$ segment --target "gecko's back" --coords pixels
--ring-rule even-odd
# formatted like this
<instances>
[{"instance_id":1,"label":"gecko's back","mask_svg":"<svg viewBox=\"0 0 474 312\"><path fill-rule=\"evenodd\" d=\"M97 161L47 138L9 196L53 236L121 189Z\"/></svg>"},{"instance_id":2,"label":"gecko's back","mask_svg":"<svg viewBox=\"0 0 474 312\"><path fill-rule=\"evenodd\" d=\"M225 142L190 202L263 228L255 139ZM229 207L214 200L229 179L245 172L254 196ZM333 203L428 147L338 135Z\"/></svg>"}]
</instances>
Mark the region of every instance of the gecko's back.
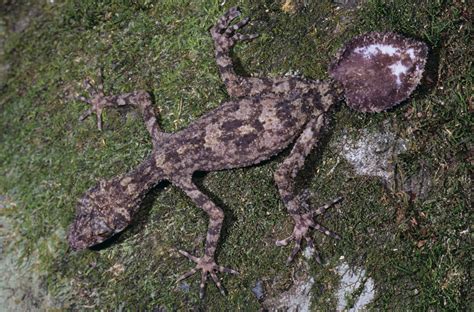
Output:
<instances>
[{"instance_id":1,"label":"gecko's back","mask_svg":"<svg viewBox=\"0 0 474 312\"><path fill-rule=\"evenodd\" d=\"M170 136L161 149L157 150L157 165L167 168L171 171L211 171L252 165L270 157L288 146L300 132L312 112L316 115L317 109L311 106L311 99L306 98L297 93L286 95L268 93L257 97L246 97L227 102L195 121L188 127Z\"/></svg>"}]
</instances>

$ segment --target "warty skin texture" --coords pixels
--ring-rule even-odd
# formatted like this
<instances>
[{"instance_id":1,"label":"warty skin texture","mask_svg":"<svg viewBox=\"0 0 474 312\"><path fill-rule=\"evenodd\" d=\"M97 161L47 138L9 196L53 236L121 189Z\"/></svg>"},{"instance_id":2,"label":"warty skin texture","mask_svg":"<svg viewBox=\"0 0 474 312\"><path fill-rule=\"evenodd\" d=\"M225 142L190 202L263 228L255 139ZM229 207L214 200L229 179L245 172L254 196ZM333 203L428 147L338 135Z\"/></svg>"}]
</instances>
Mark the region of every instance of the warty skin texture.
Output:
<instances>
[{"instance_id":1,"label":"warty skin texture","mask_svg":"<svg viewBox=\"0 0 474 312\"><path fill-rule=\"evenodd\" d=\"M153 152L138 167L129 173L98 184L87 191L79 201L76 212L76 217L68 232L68 242L73 250L79 250L99 244L128 226L146 193L160 181L167 180L180 189L199 207L209 215L209 223L203 256L198 257L181 250L181 254L196 263L196 267L181 276L179 281L201 270L200 297L204 295L205 284L210 276L222 293L225 293L216 272L238 273L234 270L215 264L215 253L224 217L223 211L193 183L192 176L197 171L212 171L250 166L270 158L293 144L290 153L275 172L274 177L280 196L295 224L291 237L278 241L276 245L286 245L291 242L296 243L287 261L292 260L300 249L302 239L306 240L308 246L315 246L309 230L314 229L334 238L340 237L314 221L314 217L323 213L328 208L342 199L338 198L320 208L310 209L307 202L309 195L307 191L295 193L294 181L307 156L317 143L327 122L328 113L333 105L340 100L342 90L339 83L332 80L323 82L294 77L270 78L244 77L236 75L230 55L231 49L237 42L252 39L257 36L238 34L238 30L247 24L248 19L244 19L231 26L231 22L240 14L237 8L230 8L210 31L215 47L215 55L220 74L231 99L190 124L187 128L175 133L164 133L158 125L150 95L143 90L115 96L105 96L100 84L97 90L86 80L85 87L91 97L79 99L92 106L81 116L81 120L95 112L99 129L102 128L101 112L108 107L132 106L140 110L153 142ZM316 261L321 261L316 253Z\"/></svg>"}]
</instances>

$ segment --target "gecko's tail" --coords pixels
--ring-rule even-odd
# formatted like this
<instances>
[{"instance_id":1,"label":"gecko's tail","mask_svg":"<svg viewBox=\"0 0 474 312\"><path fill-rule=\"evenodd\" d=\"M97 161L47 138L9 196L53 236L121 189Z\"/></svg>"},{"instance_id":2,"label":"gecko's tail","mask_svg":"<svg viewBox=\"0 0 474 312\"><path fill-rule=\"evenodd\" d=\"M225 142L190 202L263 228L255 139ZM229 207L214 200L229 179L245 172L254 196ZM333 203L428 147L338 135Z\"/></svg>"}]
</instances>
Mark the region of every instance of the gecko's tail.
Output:
<instances>
[{"instance_id":1,"label":"gecko's tail","mask_svg":"<svg viewBox=\"0 0 474 312\"><path fill-rule=\"evenodd\" d=\"M408 98L421 80L428 53L428 47L422 42L389 32L384 33L372 32L354 38L345 45L338 53L335 61L330 65L329 70L331 77L340 83L343 87L346 101L349 106L357 111L368 112L378 112L386 110L398 104Z\"/></svg>"}]
</instances>

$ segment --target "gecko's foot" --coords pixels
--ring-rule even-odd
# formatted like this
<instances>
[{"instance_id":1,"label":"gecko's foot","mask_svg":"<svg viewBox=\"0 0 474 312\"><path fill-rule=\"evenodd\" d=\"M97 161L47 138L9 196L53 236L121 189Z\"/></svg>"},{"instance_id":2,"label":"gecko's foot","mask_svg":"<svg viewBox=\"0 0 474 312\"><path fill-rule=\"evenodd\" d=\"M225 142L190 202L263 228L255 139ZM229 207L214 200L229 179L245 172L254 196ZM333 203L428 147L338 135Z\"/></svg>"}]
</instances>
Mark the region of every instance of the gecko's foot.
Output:
<instances>
[{"instance_id":1,"label":"gecko's foot","mask_svg":"<svg viewBox=\"0 0 474 312\"><path fill-rule=\"evenodd\" d=\"M92 84L90 80L86 79L83 83L84 87L89 95L89 97L79 96L75 98L92 106L84 112L79 118L79 121L82 121L94 113L96 114L97 118L97 125L99 130L102 130L102 112L106 105L107 105L107 101L105 100L105 96L103 92L103 85L100 81L96 89Z\"/></svg>"},{"instance_id":2,"label":"gecko's foot","mask_svg":"<svg viewBox=\"0 0 474 312\"><path fill-rule=\"evenodd\" d=\"M217 265L213 259L206 256L199 258L192 255L187 252L182 250L178 250L179 253L197 264L195 268L192 269L178 278L177 281L178 282L191 276L201 270L201 277L200 290L199 294L201 299L204 297L204 290L209 274L220 291L222 295L225 295L225 291L220 281L217 276L216 272L235 274L239 274L237 271Z\"/></svg>"},{"instance_id":3,"label":"gecko's foot","mask_svg":"<svg viewBox=\"0 0 474 312\"><path fill-rule=\"evenodd\" d=\"M289 242L293 241L295 242L295 246L292 251L287 260L287 263L290 263L294 258L301 248L301 243L303 238L306 240L308 247L314 249L314 243L313 239L309 236L309 230L313 228L321 232L326 235L336 239L340 239L340 236L314 221L314 217L318 215L323 214L328 208L341 201L343 197L338 197L332 201L322 206L312 210L306 213L298 215L293 215L295 222L293 233L288 237L282 240L276 241L276 246L286 246ZM321 260L318 252L315 249L315 260L321 264Z\"/></svg>"},{"instance_id":4,"label":"gecko's foot","mask_svg":"<svg viewBox=\"0 0 474 312\"><path fill-rule=\"evenodd\" d=\"M245 18L233 25L230 25L231 22L241 14L240 10L236 7L232 7L219 19L215 26L210 29L211 35L216 44L221 47L224 51L227 51L234 46L236 42L254 39L259 35L255 34L250 34L244 35L236 32L245 26L249 22L249 18Z\"/></svg>"}]
</instances>

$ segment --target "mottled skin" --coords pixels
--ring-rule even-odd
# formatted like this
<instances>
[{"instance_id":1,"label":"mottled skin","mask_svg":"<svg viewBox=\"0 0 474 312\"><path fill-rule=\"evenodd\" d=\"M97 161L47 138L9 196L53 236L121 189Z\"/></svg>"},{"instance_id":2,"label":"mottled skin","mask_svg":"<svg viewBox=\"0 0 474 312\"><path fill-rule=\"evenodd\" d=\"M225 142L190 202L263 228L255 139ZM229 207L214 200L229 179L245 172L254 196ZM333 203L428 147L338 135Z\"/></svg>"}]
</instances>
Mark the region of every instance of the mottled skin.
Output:
<instances>
[{"instance_id":1,"label":"mottled skin","mask_svg":"<svg viewBox=\"0 0 474 312\"><path fill-rule=\"evenodd\" d=\"M184 251L179 252L196 263L196 267L182 276L178 280L188 277L199 271L201 272L200 296L203 296L206 281L210 276L223 293L222 287L215 273L219 272L238 273L233 270L217 265L215 261L215 253L224 217L223 211L193 183L192 176L197 171L212 171L250 166L270 158L293 144L291 152L275 172L274 178L282 200L295 223L294 230L290 237L276 243L283 246L294 240L295 246L287 261L291 261L300 249L301 242L304 238L309 246L313 246L313 241L309 234L311 227L335 239L339 236L315 222L314 218L341 198L316 209L310 209L307 202L308 192L304 191L297 194L294 188L294 180L304 163L306 157L317 143L326 124L328 111L340 99L340 86L332 81L324 82L293 77L273 78L244 77L236 75L229 51L239 41L253 39L255 35L243 35L236 32L249 21L245 19L231 26L230 24L240 13L237 8L231 8L210 31L215 47L215 55L220 74L232 99L195 121L186 128L176 133L169 134L161 131L154 112L150 95L143 90L116 96L105 96L100 85L96 91L89 82L84 82L91 98L79 98L92 106L86 111L81 120L93 113L97 115L99 130L102 126L101 115L103 108L110 107L133 106L140 110L153 142L153 152L138 167L129 173L100 183L85 193L78 203L75 220L68 233L69 244L75 250L86 248L102 242L129 225L145 194L160 181L167 180L187 194L195 204L209 215L209 224L204 251L202 257L195 257Z\"/></svg>"}]
</instances>

